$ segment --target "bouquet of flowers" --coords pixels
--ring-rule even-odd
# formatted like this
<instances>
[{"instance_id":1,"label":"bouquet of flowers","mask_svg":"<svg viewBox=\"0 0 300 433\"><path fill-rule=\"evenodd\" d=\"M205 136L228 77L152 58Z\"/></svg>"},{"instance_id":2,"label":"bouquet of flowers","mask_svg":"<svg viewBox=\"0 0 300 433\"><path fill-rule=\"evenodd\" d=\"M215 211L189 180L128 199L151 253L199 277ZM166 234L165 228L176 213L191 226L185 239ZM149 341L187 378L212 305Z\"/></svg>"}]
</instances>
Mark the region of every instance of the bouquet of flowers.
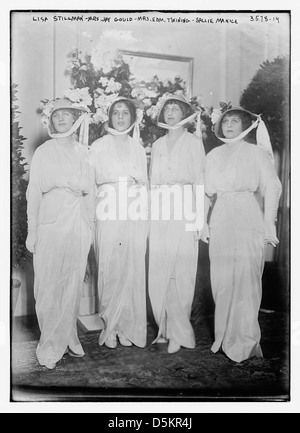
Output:
<instances>
[{"instance_id":1,"label":"bouquet of flowers","mask_svg":"<svg viewBox=\"0 0 300 433\"><path fill-rule=\"evenodd\" d=\"M149 81L138 81L131 72L129 66L116 51L109 52L109 59L106 51L105 55L96 48L92 53L84 56L78 49L74 49L69 54L68 68L66 72L70 76L72 87L65 92L64 96L76 104L87 107L90 115L89 144L106 133L106 123L108 119L108 108L118 96L140 100L143 110L139 111L141 143L145 146L148 155L151 151L152 143L167 132L158 126L156 120L160 105L167 96L177 94L185 94L186 84L178 75L172 80L168 79L163 81L156 75ZM218 114L230 107L230 103L220 103L220 108L216 109L203 105L201 97L197 96L190 100L191 104L201 111L201 126L204 144L207 152L218 143L212 131L212 126ZM47 115L54 101L44 100L42 110L42 121L47 125ZM189 131L194 132L197 126L192 122L189 126Z\"/></svg>"}]
</instances>

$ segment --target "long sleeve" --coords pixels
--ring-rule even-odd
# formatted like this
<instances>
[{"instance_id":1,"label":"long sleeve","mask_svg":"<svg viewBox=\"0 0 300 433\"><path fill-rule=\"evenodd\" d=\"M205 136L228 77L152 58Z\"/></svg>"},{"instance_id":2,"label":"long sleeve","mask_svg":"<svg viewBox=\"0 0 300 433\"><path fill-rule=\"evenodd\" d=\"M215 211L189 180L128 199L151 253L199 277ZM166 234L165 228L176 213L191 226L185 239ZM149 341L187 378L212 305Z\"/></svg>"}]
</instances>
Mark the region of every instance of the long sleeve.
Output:
<instances>
[{"instance_id":1,"label":"long sleeve","mask_svg":"<svg viewBox=\"0 0 300 433\"><path fill-rule=\"evenodd\" d=\"M204 184L205 161L206 157L202 140L197 137L195 141L194 150L194 154L195 174L195 184L202 185Z\"/></svg>"},{"instance_id":2,"label":"long sleeve","mask_svg":"<svg viewBox=\"0 0 300 433\"><path fill-rule=\"evenodd\" d=\"M265 190L264 205L264 218L266 222L275 223L277 218L277 213L279 204L279 200L281 195L282 189L280 181L277 179L270 179L266 186Z\"/></svg>"},{"instance_id":3,"label":"long sleeve","mask_svg":"<svg viewBox=\"0 0 300 433\"><path fill-rule=\"evenodd\" d=\"M282 189L281 183L277 175L273 165L270 159L267 155L264 150L258 148L259 164L259 190L264 200L264 222L265 232L264 237L265 243L268 243L275 247L279 241L276 235L276 228L275 223L276 223L278 207Z\"/></svg>"},{"instance_id":4,"label":"long sleeve","mask_svg":"<svg viewBox=\"0 0 300 433\"><path fill-rule=\"evenodd\" d=\"M150 184L153 185L157 183L158 183L159 179L158 170L158 164L156 164L157 154L159 146L158 141L157 141L153 143L151 153L151 158L149 174Z\"/></svg>"},{"instance_id":5,"label":"long sleeve","mask_svg":"<svg viewBox=\"0 0 300 433\"><path fill-rule=\"evenodd\" d=\"M146 153L144 148L142 146L141 158L141 162L143 175L144 181L148 189L149 180L148 182L148 173L147 162L147 158Z\"/></svg>"},{"instance_id":6,"label":"long sleeve","mask_svg":"<svg viewBox=\"0 0 300 433\"><path fill-rule=\"evenodd\" d=\"M207 243L208 243L209 235L209 229L208 216L211 204L211 199L209 198L207 194L205 194L204 197L204 223L203 228L200 239L204 242Z\"/></svg>"},{"instance_id":7,"label":"long sleeve","mask_svg":"<svg viewBox=\"0 0 300 433\"><path fill-rule=\"evenodd\" d=\"M88 159L89 183L89 189L88 193L86 197L86 204L89 220L93 226L96 219L96 202L97 188L96 183L95 168L93 160L93 155L91 151L89 152Z\"/></svg>"},{"instance_id":8,"label":"long sleeve","mask_svg":"<svg viewBox=\"0 0 300 433\"><path fill-rule=\"evenodd\" d=\"M270 159L266 153L262 150L258 149L259 160L260 180L259 182L260 186L260 191L264 199L264 219L268 222L274 224L276 220L280 196L281 196L282 188L281 183L277 175L273 165Z\"/></svg>"},{"instance_id":9,"label":"long sleeve","mask_svg":"<svg viewBox=\"0 0 300 433\"><path fill-rule=\"evenodd\" d=\"M30 171L29 182L28 187L26 192L27 204L28 235L32 235L36 234L37 230L38 218L39 211L42 198L42 192L40 179L40 175L42 168L42 162L38 151L36 151L32 159L30 167Z\"/></svg>"},{"instance_id":10,"label":"long sleeve","mask_svg":"<svg viewBox=\"0 0 300 433\"><path fill-rule=\"evenodd\" d=\"M197 137L193 136L194 140L193 145L193 153L194 175L193 192L195 197L196 205L196 228L199 232L202 230L205 223L205 204L204 181L205 159L205 153L203 144L202 140Z\"/></svg>"}]
</instances>

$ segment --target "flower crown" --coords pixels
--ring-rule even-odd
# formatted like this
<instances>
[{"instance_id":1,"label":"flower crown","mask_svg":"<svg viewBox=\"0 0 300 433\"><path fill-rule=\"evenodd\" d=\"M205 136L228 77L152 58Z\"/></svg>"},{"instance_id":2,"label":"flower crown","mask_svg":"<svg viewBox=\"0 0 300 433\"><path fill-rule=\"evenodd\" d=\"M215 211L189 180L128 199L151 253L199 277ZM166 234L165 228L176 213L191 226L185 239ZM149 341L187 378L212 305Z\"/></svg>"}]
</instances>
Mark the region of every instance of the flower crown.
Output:
<instances>
[{"instance_id":1,"label":"flower crown","mask_svg":"<svg viewBox=\"0 0 300 433\"><path fill-rule=\"evenodd\" d=\"M68 89L64 94L64 99L70 100L71 104L70 108L81 109L89 114L90 112L89 106L92 104L92 99L89 93L89 88L87 87L81 89L77 88L73 89ZM44 128L48 128L50 125L50 118L56 101L61 98L58 98L49 100L47 99L41 100L40 112L41 116L41 123Z\"/></svg>"},{"instance_id":2,"label":"flower crown","mask_svg":"<svg viewBox=\"0 0 300 433\"><path fill-rule=\"evenodd\" d=\"M94 123L103 123L108 121L109 117L108 118L109 109L118 98L122 97L118 93L114 93L106 94L103 89L98 89L95 91L96 95L94 102L95 102L96 113L92 117ZM139 124L143 121L143 109L136 107L136 122ZM127 100L128 98L123 97Z\"/></svg>"},{"instance_id":3,"label":"flower crown","mask_svg":"<svg viewBox=\"0 0 300 433\"><path fill-rule=\"evenodd\" d=\"M216 108L212 109L210 116L212 124L215 125L218 120L223 113L232 107L231 104L231 102L227 103L223 102L219 102L220 108Z\"/></svg>"},{"instance_id":4,"label":"flower crown","mask_svg":"<svg viewBox=\"0 0 300 433\"><path fill-rule=\"evenodd\" d=\"M165 101L174 95L170 93L166 93L159 97L157 102L156 105L152 105L147 111L147 115L151 117L154 120L156 120L163 105Z\"/></svg>"}]
</instances>

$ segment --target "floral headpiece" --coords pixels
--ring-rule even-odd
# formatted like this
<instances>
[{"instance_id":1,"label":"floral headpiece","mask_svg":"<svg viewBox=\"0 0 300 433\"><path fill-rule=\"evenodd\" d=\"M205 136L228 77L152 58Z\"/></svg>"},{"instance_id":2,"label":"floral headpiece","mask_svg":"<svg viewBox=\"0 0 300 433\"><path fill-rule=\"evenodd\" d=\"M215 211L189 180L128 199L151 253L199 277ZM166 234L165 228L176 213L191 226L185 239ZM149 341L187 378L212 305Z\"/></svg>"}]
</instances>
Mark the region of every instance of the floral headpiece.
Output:
<instances>
[{"instance_id":1,"label":"floral headpiece","mask_svg":"<svg viewBox=\"0 0 300 433\"><path fill-rule=\"evenodd\" d=\"M226 103L224 102L219 102L220 108L212 108L211 111L210 116L212 124L215 125L219 119L222 114L228 110L230 110L232 107L231 102Z\"/></svg>"},{"instance_id":2,"label":"floral headpiece","mask_svg":"<svg viewBox=\"0 0 300 433\"><path fill-rule=\"evenodd\" d=\"M147 113L153 118L151 119L156 119L157 125L165 129L172 130L179 128L183 126L189 122L194 121L197 116L197 123L196 130L195 134L202 140L201 126L201 110L200 110L194 106L186 99L181 91L175 93L174 94L166 93L159 98L156 105L150 108ZM168 100L177 100L185 104L190 107L192 114L190 114L175 125L171 126L160 120L161 114L164 107Z\"/></svg>"},{"instance_id":3,"label":"floral headpiece","mask_svg":"<svg viewBox=\"0 0 300 433\"><path fill-rule=\"evenodd\" d=\"M88 113L90 112L89 106L92 104L92 99L89 93L89 87L79 89L68 89L64 94L64 99L70 103L67 108L69 108ZM45 99L41 101L40 111L41 113L41 123L43 127L49 129L51 126L50 119L54 109L57 101L62 98L50 99L52 100Z\"/></svg>"},{"instance_id":4,"label":"floral headpiece","mask_svg":"<svg viewBox=\"0 0 300 433\"><path fill-rule=\"evenodd\" d=\"M43 100L41 108L41 122L43 127L47 128L49 136L54 139L67 137L75 133L80 127L79 134L79 142L85 146L89 145L88 144L89 115L90 111L88 107L93 102L88 92L88 87L83 89L70 89L66 91L63 98L57 98L53 100ZM68 109L77 110L80 114L79 118L75 121L70 130L64 133L59 133L55 132L51 121L51 117L54 112L60 109Z\"/></svg>"},{"instance_id":5,"label":"floral headpiece","mask_svg":"<svg viewBox=\"0 0 300 433\"><path fill-rule=\"evenodd\" d=\"M174 95L170 93L166 93L159 97L159 98L156 104L157 105L153 105L147 110L147 114L154 120L157 120L163 106L166 101L167 100L174 96Z\"/></svg>"},{"instance_id":6,"label":"floral headpiece","mask_svg":"<svg viewBox=\"0 0 300 433\"><path fill-rule=\"evenodd\" d=\"M217 138L218 138L225 143L230 143L235 142L241 140L245 137L254 129L256 129L256 139L257 145L263 149L268 155L274 164L274 156L270 139L269 134L264 122L261 117L262 116L251 112L241 107L231 107L231 108L221 112L216 121L214 125L213 130ZM238 111L247 114L251 120L251 125L238 136L231 139L227 139L221 136L221 132L222 118L229 113L234 111Z\"/></svg>"}]
</instances>

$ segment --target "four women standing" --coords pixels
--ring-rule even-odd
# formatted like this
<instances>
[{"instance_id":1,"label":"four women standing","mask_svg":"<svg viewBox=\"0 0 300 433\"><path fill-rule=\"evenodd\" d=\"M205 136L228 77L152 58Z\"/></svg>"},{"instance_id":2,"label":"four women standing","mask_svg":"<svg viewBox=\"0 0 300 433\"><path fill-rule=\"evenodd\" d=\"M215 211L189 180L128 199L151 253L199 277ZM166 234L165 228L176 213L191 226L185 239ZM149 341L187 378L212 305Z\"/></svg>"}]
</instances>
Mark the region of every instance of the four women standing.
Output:
<instances>
[{"instance_id":1,"label":"four women standing","mask_svg":"<svg viewBox=\"0 0 300 433\"><path fill-rule=\"evenodd\" d=\"M108 134L93 142L87 164L87 148L82 148L72 135L83 119L76 121L75 112L71 102L65 99L57 100L49 116L49 125L52 130L52 139L37 150L32 160L28 196L28 248L34 255L36 309L41 330L41 338L37 351L39 363L51 369L67 350L76 357L84 354L77 336L76 321L87 259L94 227L94 244L98 269L99 314L105 324L98 343L112 349L117 346L117 338L123 346L145 347L147 333L145 263L146 245L149 226L147 211L148 195L151 196L151 220L149 242L149 293L154 315L158 328L156 343L168 343L168 353L175 353L182 347L195 348L195 338L190 318L195 286L198 257L198 239L209 242L212 288L216 308L214 353L221 347L230 358L239 362L251 356L262 356L259 343L260 333L257 319L261 298L264 241L276 245L275 221L281 185L269 158L261 147L246 143L243 139L248 132L259 124L260 117L240 109L224 113L215 126L215 135L226 143L208 154L205 167L205 156L202 140L186 131L185 125L196 116L194 110L183 96L172 95L164 99L158 114L158 125L168 130L167 134L153 144L150 172L151 195L147 193L147 162L143 146L129 134L138 128L137 102L121 97L115 100L108 111ZM203 213L203 202L199 207L197 188L203 188L205 170L206 197L218 196L209 224L205 224L203 232L197 213ZM264 218L254 195L258 189L265 199ZM190 204L194 212L194 221L188 218ZM167 199L168 217L163 216ZM175 203L173 193L182 198ZM208 199L206 199L206 216L208 211Z\"/></svg>"}]
</instances>

